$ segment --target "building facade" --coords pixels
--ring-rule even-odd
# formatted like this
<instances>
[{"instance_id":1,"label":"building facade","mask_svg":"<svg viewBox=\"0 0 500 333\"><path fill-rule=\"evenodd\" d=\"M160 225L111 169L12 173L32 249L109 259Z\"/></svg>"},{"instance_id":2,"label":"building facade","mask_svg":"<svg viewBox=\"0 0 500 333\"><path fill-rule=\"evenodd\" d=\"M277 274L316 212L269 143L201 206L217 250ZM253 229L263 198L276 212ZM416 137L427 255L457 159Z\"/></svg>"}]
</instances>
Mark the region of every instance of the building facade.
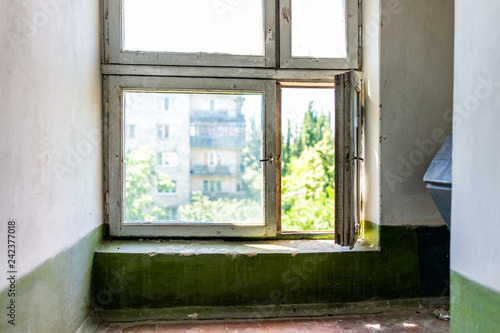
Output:
<instances>
[{"instance_id":1,"label":"building facade","mask_svg":"<svg viewBox=\"0 0 500 333\"><path fill-rule=\"evenodd\" d=\"M167 220L180 219L179 207L191 203L192 193L200 192L212 199L225 198L242 198L244 194L242 180L243 164L242 151L245 146L245 116L240 112L245 99L238 95L208 94L126 92L124 98L125 121L124 136L126 153L138 149L149 149L153 152L155 176L159 181L149 190L156 206L164 210ZM162 179L167 179L168 186L162 185Z\"/></svg>"}]
</instances>

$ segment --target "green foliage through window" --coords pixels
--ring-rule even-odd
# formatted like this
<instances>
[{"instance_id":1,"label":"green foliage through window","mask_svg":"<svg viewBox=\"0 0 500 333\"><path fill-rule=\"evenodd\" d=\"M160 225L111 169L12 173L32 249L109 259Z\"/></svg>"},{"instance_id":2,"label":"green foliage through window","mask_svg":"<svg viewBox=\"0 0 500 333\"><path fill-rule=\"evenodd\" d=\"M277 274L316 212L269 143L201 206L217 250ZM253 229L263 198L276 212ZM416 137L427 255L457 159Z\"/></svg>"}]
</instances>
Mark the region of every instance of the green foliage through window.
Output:
<instances>
[{"instance_id":1,"label":"green foliage through window","mask_svg":"<svg viewBox=\"0 0 500 333\"><path fill-rule=\"evenodd\" d=\"M242 187L246 195L246 199L212 198L200 192L191 192L191 202L177 208L163 207L155 203L152 194L156 188L158 193L175 193L178 185L166 175L155 169L155 152L149 147L144 147L127 152L125 165L126 207L126 221L156 221L178 219L184 221L215 222L259 222L262 215L261 209L262 167L260 162L262 135L261 125L253 116L247 119L247 132L246 143L242 153ZM282 135L282 230L333 230L335 198L334 191L334 146L330 113L318 113L310 102L301 125L291 129L290 120L287 121L286 135ZM236 101L242 104L244 99ZM208 180L204 186L208 187Z\"/></svg>"}]
</instances>

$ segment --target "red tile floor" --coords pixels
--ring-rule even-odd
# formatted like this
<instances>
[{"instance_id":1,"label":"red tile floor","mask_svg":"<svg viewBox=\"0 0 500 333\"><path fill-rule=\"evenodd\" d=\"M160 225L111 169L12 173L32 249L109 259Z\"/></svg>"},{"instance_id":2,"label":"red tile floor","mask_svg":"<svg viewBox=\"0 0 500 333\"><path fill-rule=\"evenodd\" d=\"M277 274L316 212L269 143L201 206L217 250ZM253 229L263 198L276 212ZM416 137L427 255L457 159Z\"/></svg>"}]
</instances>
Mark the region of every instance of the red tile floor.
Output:
<instances>
[{"instance_id":1,"label":"red tile floor","mask_svg":"<svg viewBox=\"0 0 500 333\"><path fill-rule=\"evenodd\" d=\"M254 320L222 320L178 322L146 322L124 323L102 323L95 333L114 333L137 332L147 333L152 332L188 332L192 333L225 332L241 333L246 332L300 332L304 333L311 332L337 332L341 333L370 332L449 332L449 323L436 318L432 311L427 309L416 310L393 313L370 314L364 315L343 315L328 317L300 318L289 318Z\"/></svg>"}]
</instances>

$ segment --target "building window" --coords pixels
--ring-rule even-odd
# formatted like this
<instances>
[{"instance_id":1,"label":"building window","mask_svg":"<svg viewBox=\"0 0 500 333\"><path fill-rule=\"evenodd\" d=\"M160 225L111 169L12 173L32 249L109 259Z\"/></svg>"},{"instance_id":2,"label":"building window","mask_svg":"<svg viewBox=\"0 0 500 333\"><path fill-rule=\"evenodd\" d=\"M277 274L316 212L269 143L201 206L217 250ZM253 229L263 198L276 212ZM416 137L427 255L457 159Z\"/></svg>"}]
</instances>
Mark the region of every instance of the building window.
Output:
<instances>
[{"instance_id":1,"label":"building window","mask_svg":"<svg viewBox=\"0 0 500 333\"><path fill-rule=\"evenodd\" d=\"M358 60L359 40L358 1L330 0L229 1L230 10L224 10L205 0L168 1L104 0L107 38L105 42L104 87L109 100L106 104L108 123L109 202L119 202L135 189L127 188L126 171L139 163L123 162L123 151L140 150L135 155L150 175L156 175L163 170L155 167L178 165L166 175L186 185L186 194L178 193L175 202L167 198L153 198L152 208L177 208L175 226L169 218L153 228L147 223L151 214L127 220L126 205L109 205L109 216L112 236L239 236L272 237L284 231L314 231L343 232L345 237L336 239L342 244L352 243L359 218L359 177L361 165L361 111L358 104L361 88ZM143 96L138 107L147 110L150 98L158 98L161 110L176 110L175 115L156 112L155 117L142 116L141 128L156 128L156 135L134 144L120 139L119 132L129 124L124 97L134 94ZM203 207L224 204L224 209L236 212L227 220L221 220L226 214L203 216ZM286 218L295 221L314 208L306 218L313 222L313 229L295 225L288 228ZM306 105L296 113L284 106L297 104L298 89L303 89ZM321 107L313 95L327 88L330 94L328 107ZM158 193L169 193L167 189L158 187ZM151 165L156 152L158 165ZM166 153L175 150L177 155Z\"/></svg>"},{"instance_id":2,"label":"building window","mask_svg":"<svg viewBox=\"0 0 500 333\"><path fill-rule=\"evenodd\" d=\"M157 138L162 139L167 139L171 138L172 132L171 134L171 129L169 125L157 125Z\"/></svg>"},{"instance_id":3,"label":"building window","mask_svg":"<svg viewBox=\"0 0 500 333\"><path fill-rule=\"evenodd\" d=\"M125 137L128 139L134 139L135 137L135 125L127 125L125 128Z\"/></svg>"},{"instance_id":4,"label":"building window","mask_svg":"<svg viewBox=\"0 0 500 333\"><path fill-rule=\"evenodd\" d=\"M213 166L220 165L221 163L221 158L220 154L213 152L211 153L204 153L203 156L203 165Z\"/></svg>"},{"instance_id":5,"label":"building window","mask_svg":"<svg viewBox=\"0 0 500 333\"><path fill-rule=\"evenodd\" d=\"M158 216L158 220L163 221L161 220L172 221L176 220L177 210L174 208L165 208Z\"/></svg>"},{"instance_id":6,"label":"building window","mask_svg":"<svg viewBox=\"0 0 500 333\"><path fill-rule=\"evenodd\" d=\"M206 192L221 192L222 190L222 182L219 180L204 180L203 183L203 191Z\"/></svg>"},{"instance_id":7,"label":"building window","mask_svg":"<svg viewBox=\"0 0 500 333\"><path fill-rule=\"evenodd\" d=\"M177 166L178 162L178 154L175 152L158 152L157 155L157 159L158 165L163 166Z\"/></svg>"},{"instance_id":8,"label":"building window","mask_svg":"<svg viewBox=\"0 0 500 333\"><path fill-rule=\"evenodd\" d=\"M177 208L173 207L163 207L162 209L157 212L156 211L155 220L156 221L152 221L156 223L161 223L161 221L175 221L177 218Z\"/></svg>"},{"instance_id":9,"label":"building window","mask_svg":"<svg viewBox=\"0 0 500 333\"><path fill-rule=\"evenodd\" d=\"M175 98L168 96L170 97L159 97L157 100L157 105L159 110L164 111L174 111L176 102Z\"/></svg>"},{"instance_id":10,"label":"building window","mask_svg":"<svg viewBox=\"0 0 500 333\"><path fill-rule=\"evenodd\" d=\"M164 98L163 101L163 110L170 110L170 99L168 98Z\"/></svg>"}]
</instances>

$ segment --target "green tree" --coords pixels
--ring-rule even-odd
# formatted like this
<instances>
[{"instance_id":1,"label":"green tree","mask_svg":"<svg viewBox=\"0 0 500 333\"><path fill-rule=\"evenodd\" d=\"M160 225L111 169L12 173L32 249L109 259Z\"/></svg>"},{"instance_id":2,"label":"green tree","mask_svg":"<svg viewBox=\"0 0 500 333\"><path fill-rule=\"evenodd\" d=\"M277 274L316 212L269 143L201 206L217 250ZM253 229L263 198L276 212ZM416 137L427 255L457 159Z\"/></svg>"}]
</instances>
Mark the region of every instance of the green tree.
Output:
<instances>
[{"instance_id":1,"label":"green tree","mask_svg":"<svg viewBox=\"0 0 500 333\"><path fill-rule=\"evenodd\" d=\"M282 215L282 228L285 230L327 230L331 228L334 215L334 148L330 136L331 131L325 131L325 135L323 139L314 146L309 148L302 153L300 157L292 160L290 164L290 170L289 174L283 177L282 194L282 205L284 213Z\"/></svg>"},{"instance_id":2,"label":"green tree","mask_svg":"<svg viewBox=\"0 0 500 333\"><path fill-rule=\"evenodd\" d=\"M304 149L304 143L301 137L302 137L301 132L302 126L300 130L297 123L296 123L294 134L291 139L292 144L290 148L290 161L293 157L297 158L300 156Z\"/></svg>"},{"instance_id":3,"label":"green tree","mask_svg":"<svg viewBox=\"0 0 500 333\"><path fill-rule=\"evenodd\" d=\"M254 114L248 119L249 125L247 128L246 135L245 146L242 151L243 165L243 173L242 178L243 188L246 193L246 197L260 202L261 191L262 187L261 164L259 161L261 159L262 143L262 132L261 125L256 118Z\"/></svg>"},{"instance_id":4,"label":"green tree","mask_svg":"<svg viewBox=\"0 0 500 333\"><path fill-rule=\"evenodd\" d=\"M244 103L245 99L243 96L239 96L235 98L234 101L237 104L236 109L237 112L241 112L242 107Z\"/></svg>"},{"instance_id":5,"label":"green tree","mask_svg":"<svg viewBox=\"0 0 500 333\"><path fill-rule=\"evenodd\" d=\"M220 222L260 222L261 210L260 202L249 199L236 200L238 199L221 198L216 200L212 200L200 192L192 192L192 203L180 207L179 209L182 221L192 221L207 222L211 221Z\"/></svg>"},{"instance_id":6,"label":"green tree","mask_svg":"<svg viewBox=\"0 0 500 333\"><path fill-rule=\"evenodd\" d=\"M313 107L313 102L311 101L308 106L308 109L305 113L300 136L301 134L300 140L301 139L304 149L309 147L313 147L316 143L323 139L324 133L327 128L331 128L331 116L329 111L327 116L323 112L319 113Z\"/></svg>"},{"instance_id":7,"label":"green tree","mask_svg":"<svg viewBox=\"0 0 500 333\"><path fill-rule=\"evenodd\" d=\"M161 173L157 173L154 167L154 151L149 147L145 146L138 149L132 150L127 152L125 158L125 203L126 201L125 212L127 221L153 221L161 219L167 207L158 207L155 203L151 194L151 190L154 186L166 190L173 188L174 185L166 174Z\"/></svg>"},{"instance_id":8,"label":"green tree","mask_svg":"<svg viewBox=\"0 0 500 333\"><path fill-rule=\"evenodd\" d=\"M288 165L291 159L291 148L292 134L290 120L289 118L287 121L287 129L286 142L283 136L282 137L282 174L287 174L288 172Z\"/></svg>"},{"instance_id":9,"label":"green tree","mask_svg":"<svg viewBox=\"0 0 500 333\"><path fill-rule=\"evenodd\" d=\"M166 192L171 189L175 188L175 184L171 181L169 176L163 173L158 173L157 182L157 188L159 192Z\"/></svg>"},{"instance_id":10,"label":"green tree","mask_svg":"<svg viewBox=\"0 0 500 333\"><path fill-rule=\"evenodd\" d=\"M299 131L297 127L294 135L291 135L290 144L287 148L290 152L290 156L284 160L282 184L282 205L283 209L282 220L282 229L287 230L326 230L331 228L334 214L334 145L332 141L331 118L331 113L319 113L312 107L314 103L310 102Z\"/></svg>"}]
</instances>

